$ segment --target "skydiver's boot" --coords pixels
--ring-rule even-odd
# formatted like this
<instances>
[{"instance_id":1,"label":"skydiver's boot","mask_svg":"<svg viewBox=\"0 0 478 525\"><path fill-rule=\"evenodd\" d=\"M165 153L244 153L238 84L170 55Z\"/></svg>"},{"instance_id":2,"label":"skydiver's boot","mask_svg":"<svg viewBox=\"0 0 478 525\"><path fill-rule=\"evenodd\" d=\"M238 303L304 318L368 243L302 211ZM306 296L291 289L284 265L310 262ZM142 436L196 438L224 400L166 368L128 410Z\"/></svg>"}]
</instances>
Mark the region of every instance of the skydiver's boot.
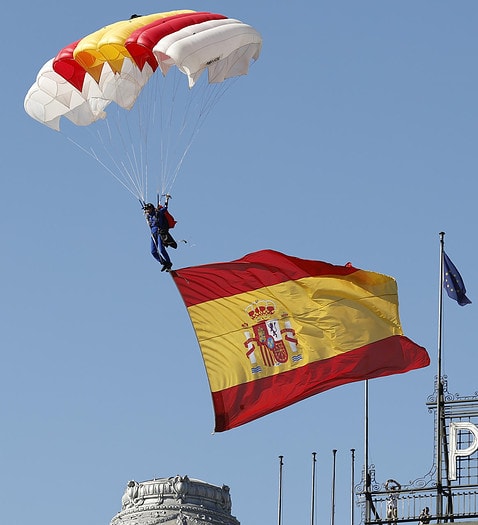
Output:
<instances>
[{"instance_id":1,"label":"skydiver's boot","mask_svg":"<svg viewBox=\"0 0 478 525\"><path fill-rule=\"evenodd\" d=\"M172 263L170 262L165 262L162 267L161 270L162 272L165 271L169 272L170 271L172 267Z\"/></svg>"}]
</instances>

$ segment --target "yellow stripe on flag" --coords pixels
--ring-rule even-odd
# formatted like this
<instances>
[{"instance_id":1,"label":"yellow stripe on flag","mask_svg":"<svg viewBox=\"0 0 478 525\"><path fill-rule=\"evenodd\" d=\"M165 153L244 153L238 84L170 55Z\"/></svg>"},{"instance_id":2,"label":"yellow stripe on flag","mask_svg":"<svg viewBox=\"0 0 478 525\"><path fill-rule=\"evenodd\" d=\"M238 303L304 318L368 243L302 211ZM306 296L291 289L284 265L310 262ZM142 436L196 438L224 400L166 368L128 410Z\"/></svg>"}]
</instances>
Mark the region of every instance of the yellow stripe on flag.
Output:
<instances>
[{"instance_id":1,"label":"yellow stripe on flag","mask_svg":"<svg viewBox=\"0 0 478 525\"><path fill-rule=\"evenodd\" d=\"M251 292L246 292L193 305L188 308L202 352L209 379L211 390L215 392L261 378L271 376L339 355L394 335L402 335L398 309L398 299L396 283L393 278L380 274L359 270L351 274L339 277L333 276L307 277L260 288ZM267 345L253 340L255 364L247 354L248 350L245 344L247 338L254 338L254 326L276 320L277 324L271 328L283 330L289 325L297 341L291 345L284 336L280 336L288 353L288 360L272 366L265 366L262 354L267 354ZM255 319L251 318L246 310L253 304L273 305L274 309ZM291 360L295 353L297 360Z\"/></svg>"}]
</instances>

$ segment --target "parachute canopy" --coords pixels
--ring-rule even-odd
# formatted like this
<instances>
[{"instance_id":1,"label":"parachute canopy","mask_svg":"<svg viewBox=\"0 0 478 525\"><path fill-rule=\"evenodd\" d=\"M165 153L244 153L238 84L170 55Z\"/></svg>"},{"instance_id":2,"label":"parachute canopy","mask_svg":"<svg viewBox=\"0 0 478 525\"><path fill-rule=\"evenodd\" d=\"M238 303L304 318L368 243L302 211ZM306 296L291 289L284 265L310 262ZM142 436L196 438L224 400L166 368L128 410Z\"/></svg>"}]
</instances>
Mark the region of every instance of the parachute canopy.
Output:
<instances>
[{"instance_id":1,"label":"parachute canopy","mask_svg":"<svg viewBox=\"0 0 478 525\"><path fill-rule=\"evenodd\" d=\"M250 62L259 58L262 42L261 36L254 28L237 20L218 14L180 10L141 16L137 16L110 24L70 44L62 49L40 69L36 81L26 95L24 105L26 112L33 118L58 131L61 117L65 117L77 125L84 126L106 117L105 110L112 101L126 109L131 109L139 95L153 73L159 68L164 76L173 66L187 76L189 87L193 87L203 72L207 70L209 83L219 83L229 78L247 74Z\"/></svg>"},{"instance_id":2,"label":"parachute canopy","mask_svg":"<svg viewBox=\"0 0 478 525\"><path fill-rule=\"evenodd\" d=\"M40 69L35 82L25 96L24 108L31 117L62 134L101 165L131 193L142 202L155 199L147 194L154 190L156 197L170 192L192 143L210 111L238 77L248 73L250 64L259 57L262 45L261 35L249 25L221 14L188 10L178 10L142 16L134 15L129 19L112 23L65 46Z\"/></svg>"}]
</instances>

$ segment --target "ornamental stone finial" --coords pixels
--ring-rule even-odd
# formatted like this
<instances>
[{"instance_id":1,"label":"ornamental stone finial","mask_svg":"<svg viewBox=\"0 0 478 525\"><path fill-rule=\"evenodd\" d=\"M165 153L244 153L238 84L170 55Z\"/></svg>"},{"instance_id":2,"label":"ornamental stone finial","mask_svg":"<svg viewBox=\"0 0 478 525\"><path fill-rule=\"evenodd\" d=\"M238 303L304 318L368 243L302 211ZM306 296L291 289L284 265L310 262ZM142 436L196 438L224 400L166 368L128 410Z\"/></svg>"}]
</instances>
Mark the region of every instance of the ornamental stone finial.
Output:
<instances>
[{"instance_id":1,"label":"ornamental stone finial","mask_svg":"<svg viewBox=\"0 0 478 525\"><path fill-rule=\"evenodd\" d=\"M139 485L136 481L132 480L128 482L128 483L124 494L122 498L122 509L128 508L134 506L138 501Z\"/></svg>"}]
</instances>

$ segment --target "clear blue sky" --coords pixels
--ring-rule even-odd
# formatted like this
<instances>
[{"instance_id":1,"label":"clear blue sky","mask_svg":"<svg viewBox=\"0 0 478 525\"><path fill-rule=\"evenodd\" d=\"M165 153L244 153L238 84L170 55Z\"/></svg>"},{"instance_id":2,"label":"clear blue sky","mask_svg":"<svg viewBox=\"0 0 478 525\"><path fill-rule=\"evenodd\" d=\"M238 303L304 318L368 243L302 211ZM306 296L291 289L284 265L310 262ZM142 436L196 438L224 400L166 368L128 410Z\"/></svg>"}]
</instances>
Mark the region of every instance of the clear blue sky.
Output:
<instances>
[{"instance_id":1,"label":"clear blue sky","mask_svg":"<svg viewBox=\"0 0 478 525\"><path fill-rule=\"evenodd\" d=\"M346 523L349 516L350 448L356 448L356 483L363 465L363 384L347 385L309 399L232 431L213 435L213 412L205 370L189 318L172 280L150 256L148 233L137 201L93 161L59 135L27 117L22 101L41 66L63 46L102 26L128 16L182 8L220 12L253 25L264 36L263 52L251 72L229 91L201 130L174 188L171 209L178 221L176 237L190 241L173 252L175 267L235 259L255 250L271 248L291 255L354 266L391 275L398 281L401 317L405 334L428 349L433 363L428 368L370 382L370 461L376 465L378 482L393 478L404 484L427 473L433 461L433 418L424 407L436 374L439 232L445 231L446 250L464 278L472 304L463 308L446 298L444 367L452 391L465 395L476 392L476 306L478 302L477 245L476 240L478 149L478 4L474 1L290 1L259 2L251 0L208 1L185 4L145 1L140 3L84 1L80 4L49 0L33 3L10 3L4 22L2 85L1 302L0 468L1 522L14 524L32 520L39 525L107 524L118 510L126 482L180 474L231 487L234 515L245 525L277 523L278 455L284 455L284 524L295 525L309 521L311 454L317 451L318 521L330 520L332 449L337 449L337 522Z\"/></svg>"}]
</instances>

